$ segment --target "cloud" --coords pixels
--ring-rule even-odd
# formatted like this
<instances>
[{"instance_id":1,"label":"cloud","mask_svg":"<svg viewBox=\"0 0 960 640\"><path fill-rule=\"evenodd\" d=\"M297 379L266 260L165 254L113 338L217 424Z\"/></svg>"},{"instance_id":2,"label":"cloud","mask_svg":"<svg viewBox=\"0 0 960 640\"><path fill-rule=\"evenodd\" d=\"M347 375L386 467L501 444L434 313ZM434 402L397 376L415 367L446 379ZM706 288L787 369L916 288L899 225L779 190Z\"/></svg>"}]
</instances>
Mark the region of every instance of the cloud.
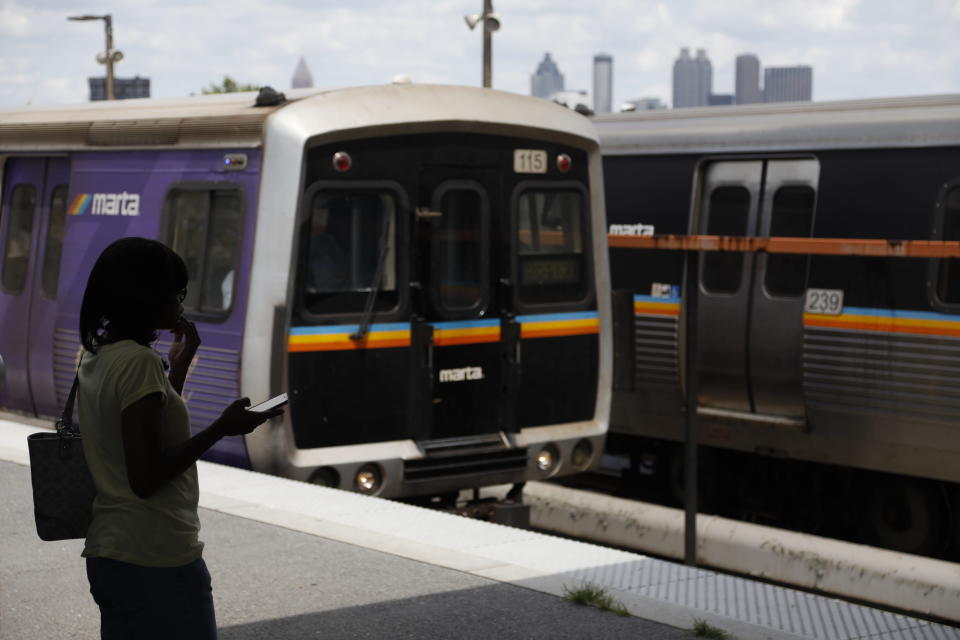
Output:
<instances>
[{"instance_id":1,"label":"cloud","mask_svg":"<svg viewBox=\"0 0 960 640\"><path fill-rule=\"evenodd\" d=\"M651 94L669 102L672 64L681 47L706 48L713 63L716 93L732 91L734 57L741 52L756 52L764 65L805 64L814 65L814 95L819 99L960 91L960 49L955 42L960 29L960 0L592 0L493 0L503 26L493 37L495 87L528 94L529 78L546 51L552 52L571 89L591 89L593 55L602 51L614 55L614 102ZM304 56L319 86L332 87L388 82L395 74L408 73L414 81L478 85L481 77L481 32L468 30L462 17L480 10L480 0L352 0L349 4L323 0L210 0L201 4L190 0L130 0L119 6L109 0L84 0L83 10L92 14L113 12L116 46L126 54L116 73L150 77L156 97L186 96L229 74L239 81L287 88L299 56ZM0 0L0 107L86 99L86 78L104 73L93 57L103 48L103 27L96 23L70 23L65 18L78 10L74 1L63 0Z\"/></svg>"},{"instance_id":2,"label":"cloud","mask_svg":"<svg viewBox=\"0 0 960 640\"><path fill-rule=\"evenodd\" d=\"M13 4L0 6L0 35L7 36L23 36L29 34L31 24L30 13L29 9Z\"/></svg>"}]
</instances>

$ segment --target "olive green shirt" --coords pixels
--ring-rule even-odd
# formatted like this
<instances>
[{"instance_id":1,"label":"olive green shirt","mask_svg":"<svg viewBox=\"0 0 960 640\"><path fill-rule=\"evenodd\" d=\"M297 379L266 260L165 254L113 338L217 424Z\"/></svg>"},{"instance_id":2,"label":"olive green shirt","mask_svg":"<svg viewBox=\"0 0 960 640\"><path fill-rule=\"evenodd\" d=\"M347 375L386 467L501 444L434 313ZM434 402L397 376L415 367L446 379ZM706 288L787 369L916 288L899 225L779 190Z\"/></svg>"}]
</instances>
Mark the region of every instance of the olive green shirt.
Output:
<instances>
[{"instance_id":1,"label":"olive green shirt","mask_svg":"<svg viewBox=\"0 0 960 640\"><path fill-rule=\"evenodd\" d=\"M189 415L182 399L169 383L159 353L130 340L123 340L100 347L97 353L84 352L79 374L77 398L80 425L86 459L98 491L93 506L93 520L87 534L83 557L103 557L149 567L173 567L188 564L201 556L203 545L197 538L200 526L197 509L199 494L196 464L144 499L138 498L131 489L127 474L121 427L121 411L150 393L163 393L163 406L161 420L161 443L164 448L182 443L191 437Z\"/></svg>"}]
</instances>

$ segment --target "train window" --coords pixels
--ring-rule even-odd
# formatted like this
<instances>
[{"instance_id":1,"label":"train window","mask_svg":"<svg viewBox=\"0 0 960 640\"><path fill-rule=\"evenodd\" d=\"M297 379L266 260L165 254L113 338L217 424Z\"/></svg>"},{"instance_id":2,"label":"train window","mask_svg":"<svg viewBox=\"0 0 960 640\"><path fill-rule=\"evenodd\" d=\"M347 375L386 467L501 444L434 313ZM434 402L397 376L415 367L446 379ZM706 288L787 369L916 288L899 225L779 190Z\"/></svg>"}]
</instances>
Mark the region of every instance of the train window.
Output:
<instances>
[{"instance_id":1,"label":"train window","mask_svg":"<svg viewBox=\"0 0 960 640\"><path fill-rule=\"evenodd\" d=\"M438 208L442 215L433 222L434 240L432 246L433 274L437 306L447 311L462 311L475 309L482 305L485 292L484 265L486 238L486 204L481 191L477 188L449 188L441 191Z\"/></svg>"},{"instance_id":2,"label":"train window","mask_svg":"<svg viewBox=\"0 0 960 640\"><path fill-rule=\"evenodd\" d=\"M231 308L236 288L236 273L239 265L242 242L242 200L239 189L231 187L205 188L186 188L172 190L168 195L167 205L168 225L168 243L186 261L189 277L186 297L183 303L185 310L199 314L222 315Z\"/></svg>"},{"instance_id":3,"label":"train window","mask_svg":"<svg viewBox=\"0 0 960 640\"><path fill-rule=\"evenodd\" d=\"M52 299L56 298L62 251L66 215L67 195L68 189L67 185L57 185L52 192L41 279L41 292L44 296Z\"/></svg>"},{"instance_id":4,"label":"train window","mask_svg":"<svg viewBox=\"0 0 960 640\"><path fill-rule=\"evenodd\" d=\"M713 190L710 195L705 233L711 235L746 236L750 202L750 192L743 186L723 186ZM710 293L734 293L739 289L742 275L743 254L739 252L714 252L705 252L702 261L702 283L705 290Z\"/></svg>"},{"instance_id":5,"label":"train window","mask_svg":"<svg viewBox=\"0 0 960 640\"><path fill-rule=\"evenodd\" d=\"M940 303L955 305L960 303L960 259L952 258L939 260L939 265L936 292ZM955 187L946 193L943 205L944 211L942 239L948 241L960 241L960 187Z\"/></svg>"},{"instance_id":6,"label":"train window","mask_svg":"<svg viewBox=\"0 0 960 640\"><path fill-rule=\"evenodd\" d=\"M240 256L242 229L242 215L241 198L238 191L221 191L212 193L211 209L208 229L207 258L205 262L204 276L205 280L201 290L200 311L222 311L230 308L235 287L236 269Z\"/></svg>"},{"instance_id":7,"label":"train window","mask_svg":"<svg viewBox=\"0 0 960 640\"><path fill-rule=\"evenodd\" d=\"M779 188L774 195L772 206L769 236L774 237L811 237L815 197L815 191L810 186L788 186ZM809 259L808 255L770 254L767 258L764 285L767 292L775 296L793 297L802 295L805 291L807 270Z\"/></svg>"},{"instance_id":8,"label":"train window","mask_svg":"<svg viewBox=\"0 0 960 640\"><path fill-rule=\"evenodd\" d=\"M518 199L517 208L518 296L523 303L538 304L582 300L588 292L588 272L585 254L583 193L572 190L531 190L523 191Z\"/></svg>"},{"instance_id":9,"label":"train window","mask_svg":"<svg viewBox=\"0 0 960 640\"><path fill-rule=\"evenodd\" d=\"M315 193L310 203L310 213L305 231L306 256L303 301L308 312L314 314L363 312L371 292L376 289L375 310L394 309L398 300L397 284L396 227L397 205L396 198L391 192L375 191L322 190Z\"/></svg>"},{"instance_id":10,"label":"train window","mask_svg":"<svg viewBox=\"0 0 960 640\"><path fill-rule=\"evenodd\" d=\"M8 293L17 294L22 292L26 283L27 271L31 249L36 203L36 188L30 184L19 184L13 187L10 198L9 214L2 278L3 287Z\"/></svg>"}]
</instances>

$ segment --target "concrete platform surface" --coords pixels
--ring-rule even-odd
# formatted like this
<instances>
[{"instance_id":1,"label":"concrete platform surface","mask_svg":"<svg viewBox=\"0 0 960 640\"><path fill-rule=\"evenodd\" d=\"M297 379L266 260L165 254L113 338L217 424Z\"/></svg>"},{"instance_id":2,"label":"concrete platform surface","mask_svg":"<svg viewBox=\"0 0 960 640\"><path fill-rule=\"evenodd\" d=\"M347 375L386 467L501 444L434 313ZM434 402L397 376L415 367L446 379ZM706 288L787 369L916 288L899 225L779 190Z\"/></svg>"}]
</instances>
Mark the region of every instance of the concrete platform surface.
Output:
<instances>
[{"instance_id":1,"label":"concrete platform surface","mask_svg":"<svg viewBox=\"0 0 960 640\"><path fill-rule=\"evenodd\" d=\"M691 637L686 631L634 617L621 617L572 604L548 594L231 515L202 508L203 538L206 542L205 557L212 575L220 635L225 640L333 638L476 638L644 638L668 640ZM0 639L89 639L99 638L99 613L90 595L81 555L82 541L41 542L34 529L28 467L0 461L0 484L3 488L3 515L0 525Z\"/></svg>"},{"instance_id":2,"label":"concrete platform surface","mask_svg":"<svg viewBox=\"0 0 960 640\"><path fill-rule=\"evenodd\" d=\"M789 603L813 596L785 589L777 594L795 619L762 617L764 624L751 623L750 611L772 605L750 601L750 580L715 580L712 573L625 552L467 519L405 505L212 464L200 463L202 539L207 543L205 557L212 573L221 638L552 638L691 638L690 628L698 618L741 639L850 638L913 638L960 639L960 630L865 608L836 601L841 630L817 620L807 621ZM0 419L0 483L4 516L0 521L0 638L97 638L98 612L89 594L80 552L83 541L41 542L35 534L25 437L37 427ZM633 615L626 617L570 604L561 597L566 589L578 587L585 579L606 587ZM698 591L707 583L726 583L727 593L704 592L695 606L682 606L670 593ZM716 611L744 611L723 616Z\"/></svg>"}]
</instances>

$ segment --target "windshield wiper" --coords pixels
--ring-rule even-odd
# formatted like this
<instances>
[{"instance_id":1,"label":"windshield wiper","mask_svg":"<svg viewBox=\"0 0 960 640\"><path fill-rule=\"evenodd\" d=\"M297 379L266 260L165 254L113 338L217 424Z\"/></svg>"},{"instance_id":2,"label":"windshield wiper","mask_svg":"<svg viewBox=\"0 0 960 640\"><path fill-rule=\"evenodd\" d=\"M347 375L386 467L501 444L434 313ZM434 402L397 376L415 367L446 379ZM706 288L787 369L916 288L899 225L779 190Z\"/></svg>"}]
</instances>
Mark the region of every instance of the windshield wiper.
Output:
<instances>
[{"instance_id":1,"label":"windshield wiper","mask_svg":"<svg viewBox=\"0 0 960 640\"><path fill-rule=\"evenodd\" d=\"M377 265L370 291L366 300L363 317L357 331L349 336L350 340L357 341L363 340L369 332L369 326L372 319L376 299L379 293L384 268L389 230L389 225L385 211L382 215L382 225L379 244Z\"/></svg>"}]
</instances>

